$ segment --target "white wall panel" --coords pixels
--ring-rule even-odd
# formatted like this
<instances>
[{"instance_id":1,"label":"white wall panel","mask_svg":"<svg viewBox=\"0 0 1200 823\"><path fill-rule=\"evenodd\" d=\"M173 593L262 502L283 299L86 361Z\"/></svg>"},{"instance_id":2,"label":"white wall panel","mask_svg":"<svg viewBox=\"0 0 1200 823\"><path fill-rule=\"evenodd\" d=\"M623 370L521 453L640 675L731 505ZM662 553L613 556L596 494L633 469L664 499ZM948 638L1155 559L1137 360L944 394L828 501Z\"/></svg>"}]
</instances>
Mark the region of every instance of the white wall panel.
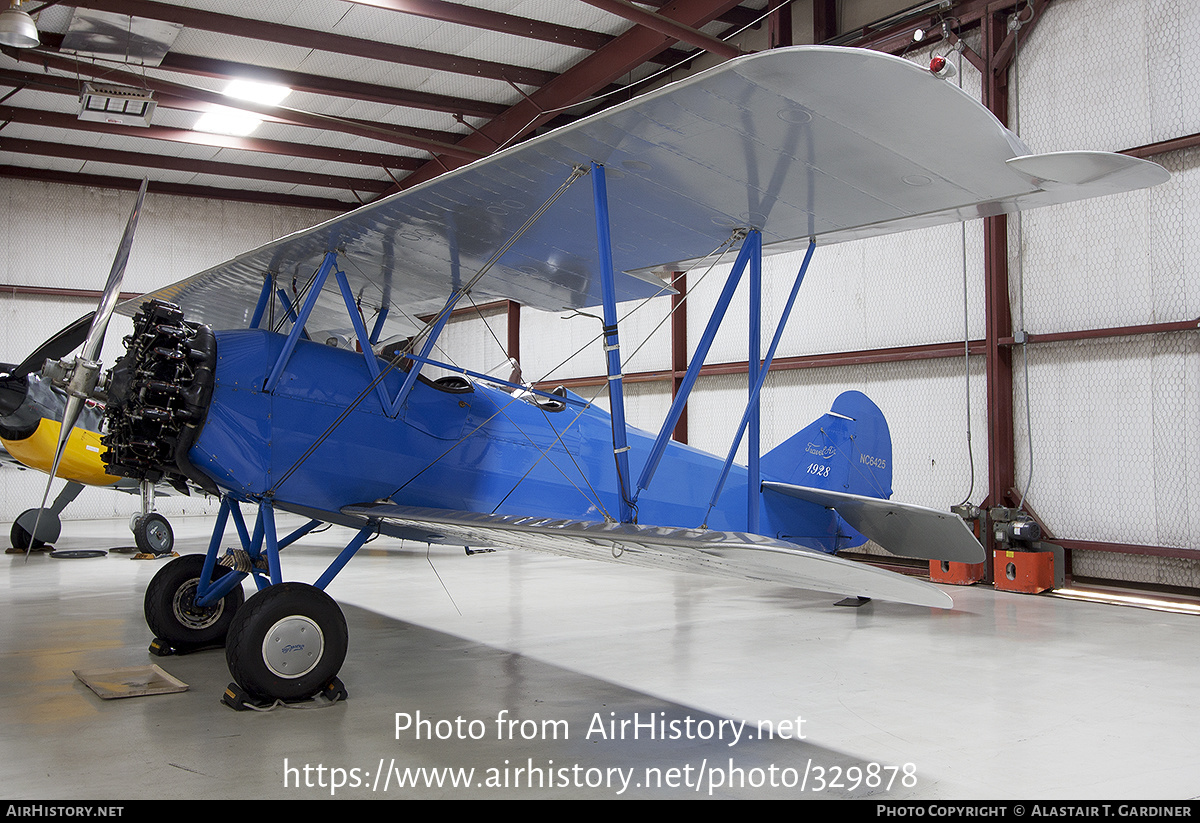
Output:
<instances>
[{"instance_id":1,"label":"white wall panel","mask_svg":"<svg viewBox=\"0 0 1200 823\"><path fill-rule=\"evenodd\" d=\"M1033 508L1055 534L1079 539L1185 547L1200 545L1200 503L1194 491L1200 487L1200 418L1195 414L1200 397L1200 342L1193 333L1142 336L1029 347L1029 411L1031 429L1024 424L1025 398L1023 365L1018 354L1015 374L1017 479ZM1029 453L1030 429L1032 433L1032 476Z\"/></svg>"},{"instance_id":2,"label":"white wall panel","mask_svg":"<svg viewBox=\"0 0 1200 823\"><path fill-rule=\"evenodd\" d=\"M0 179L0 209L6 216L0 223L0 284L100 291L104 285L136 194L36 181ZM122 291L145 291L169 284L273 239L333 216L321 211L149 194L145 200ZM93 299L23 294L0 290L0 360L19 362L50 335L96 307ZM9 522L22 510L39 505L47 477L41 473L0 468L0 521ZM64 513L66 519L127 516L141 509L138 496L88 489ZM168 516L215 512L215 504L201 496L193 498L160 496L157 508ZM115 315L106 338L101 360L109 366L124 350L120 339L131 331L130 320ZM56 481L51 495L57 495L63 481Z\"/></svg>"},{"instance_id":3,"label":"white wall panel","mask_svg":"<svg viewBox=\"0 0 1200 823\"><path fill-rule=\"evenodd\" d=\"M944 509L965 499L972 490L970 453L974 455L975 477L972 498L977 503L986 491L986 400L982 358L970 358L971 449L967 448L968 408L967 366L962 358L773 372L768 379L762 402L762 447L765 453L825 413L842 390L860 390L879 406L887 419L893 442L894 498L907 502ZM689 406L689 440L691 444L724 457L745 407L747 390L745 375L701 378ZM737 460L745 462L745 445L741 446Z\"/></svg>"}]
</instances>

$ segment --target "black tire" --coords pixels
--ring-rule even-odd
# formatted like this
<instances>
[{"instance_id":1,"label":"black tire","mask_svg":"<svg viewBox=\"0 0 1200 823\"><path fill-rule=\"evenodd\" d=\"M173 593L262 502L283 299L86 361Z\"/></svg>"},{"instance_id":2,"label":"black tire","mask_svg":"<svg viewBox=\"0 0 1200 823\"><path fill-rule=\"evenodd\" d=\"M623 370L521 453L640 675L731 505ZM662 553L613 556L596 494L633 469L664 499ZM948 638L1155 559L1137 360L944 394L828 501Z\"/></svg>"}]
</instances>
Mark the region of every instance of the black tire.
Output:
<instances>
[{"instance_id":1,"label":"black tire","mask_svg":"<svg viewBox=\"0 0 1200 823\"><path fill-rule=\"evenodd\" d=\"M253 596L236 616L226 639L226 658L232 678L247 692L258 699L293 701L307 699L323 689L337 674L345 658L348 642L348 632L344 615L334 600L322 590L308 584L289 582L271 586Z\"/></svg>"},{"instance_id":2,"label":"black tire","mask_svg":"<svg viewBox=\"0 0 1200 823\"><path fill-rule=\"evenodd\" d=\"M237 612L244 602L244 592L239 584L215 605L203 608L194 605L194 599L206 555L193 554L179 557L166 565L155 575L147 589L144 601L144 612L147 624L157 638L177 646L204 646L222 643ZM217 565L212 576L217 579L233 572L229 568Z\"/></svg>"},{"instance_id":3,"label":"black tire","mask_svg":"<svg viewBox=\"0 0 1200 823\"><path fill-rule=\"evenodd\" d=\"M10 530L10 541L13 548L22 550L43 548L46 544L40 540L33 540L30 544L31 533L19 524L19 520L27 514L37 511L32 509L21 513L13 523ZM38 528L38 531L44 533L44 529Z\"/></svg>"},{"instance_id":4,"label":"black tire","mask_svg":"<svg viewBox=\"0 0 1200 823\"><path fill-rule=\"evenodd\" d=\"M159 555L171 554L173 547L173 532L168 521L160 514L153 512L137 519L133 527L133 532L137 548L144 553Z\"/></svg>"}]
</instances>

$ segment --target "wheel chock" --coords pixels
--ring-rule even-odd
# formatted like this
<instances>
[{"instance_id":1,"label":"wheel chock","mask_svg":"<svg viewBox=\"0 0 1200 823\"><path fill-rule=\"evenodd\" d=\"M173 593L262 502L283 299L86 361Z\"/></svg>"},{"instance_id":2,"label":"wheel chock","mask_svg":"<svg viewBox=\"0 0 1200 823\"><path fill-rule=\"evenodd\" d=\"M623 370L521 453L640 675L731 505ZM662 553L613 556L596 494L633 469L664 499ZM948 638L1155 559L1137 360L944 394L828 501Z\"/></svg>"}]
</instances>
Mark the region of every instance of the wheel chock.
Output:
<instances>
[{"instance_id":1,"label":"wheel chock","mask_svg":"<svg viewBox=\"0 0 1200 823\"><path fill-rule=\"evenodd\" d=\"M253 697L242 689L237 683L231 682L223 692L221 702L236 711L245 711L265 709L271 706L274 701L263 701Z\"/></svg>"},{"instance_id":2,"label":"wheel chock","mask_svg":"<svg viewBox=\"0 0 1200 823\"><path fill-rule=\"evenodd\" d=\"M310 697L292 701L282 701L271 699L261 699L250 694L235 682L230 682L222 694L221 702L236 711L260 711L269 710L279 703L291 706L307 703L323 698L325 705L348 699L348 693L340 679L335 677L316 694Z\"/></svg>"},{"instance_id":3,"label":"wheel chock","mask_svg":"<svg viewBox=\"0 0 1200 823\"><path fill-rule=\"evenodd\" d=\"M184 655L206 650L224 648L220 643L188 645L190 644L171 644L166 641L156 637L152 641L148 649L149 653L157 657Z\"/></svg>"},{"instance_id":4,"label":"wheel chock","mask_svg":"<svg viewBox=\"0 0 1200 823\"><path fill-rule=\"evenodd\" d=\"M177 552L171 551L173 552L159 554L143 552L139 552L131 558L135 560L155 560L175 558L180 556Z\"/></svg>"},{"instance_id":5,"label":"wheel chock","mask_svg":"<svg viewBox=\"0 0 1200 823\"><path fill-rule=\"evenodd\" d=\"M348 693L340 679L334 677L330 682L325 685L320 694L330 701L334 702L348 699Z\"/></svg>"}]
</instances>

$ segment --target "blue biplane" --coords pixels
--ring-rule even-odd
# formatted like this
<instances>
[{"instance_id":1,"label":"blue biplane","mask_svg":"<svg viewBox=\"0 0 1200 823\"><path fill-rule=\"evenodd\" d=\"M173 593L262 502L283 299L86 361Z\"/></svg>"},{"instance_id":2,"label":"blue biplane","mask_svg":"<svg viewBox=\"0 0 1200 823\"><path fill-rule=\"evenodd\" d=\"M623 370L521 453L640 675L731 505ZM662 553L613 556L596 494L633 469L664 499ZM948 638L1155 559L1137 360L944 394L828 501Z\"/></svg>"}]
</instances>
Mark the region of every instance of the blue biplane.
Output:
<instances>
[{"instance_id":1,"label":"blue biplane","mask_svg":"<svg viewBox=\"0 0 1200 823\"><path fill-rule=\"evenodd\" d=\"M763 382L815 246L1151 186L1168 178L1156 164L1110 153L1076 152L1036 155L964 92L908 61L863 50L797 46L739 58L261 248L117 308L134 317L134 334L106 381L109 472L145 480L181 478L221 497L208 554L181 557L160 570L146 593L146 618L159 643L179 648L223 642L234 681L253 698L295 700L332 687L347 650L346 620L323 588L376 532L424 541L523 548L651 566L714 573L941 608L953 605L937 586L833 555L869 538L898 555L979 562L984 550L963 522L947 512L890 501L892 457L887 425L875 404L855 391L840 396L827 415L760 455L757 420ZM472 302L507 300L550 311L601 305L610 413L567 391L546 391L465 370L435 359L435 345L455 305L469 295ZM665 423L656 434L625 426L618 302L664 294L663 273L680 270L725 243L739 251ZM725 459L671 441L672 431L739 283L749 282L749 386L745 414ZM314 584L285 582L280 550L324 521L353 527L358 533ZM763 356L760 311L764 253L807 249L782 316ZM275 511L304 514L311 522L286 538L276 535ZM316 330L352 329L355 347L328 346ZM218 556L229 519L242 547ZM242 581L249 575L260 590L243 604ZM421 372L428 366L458 372L434 381ZM928 140L928 122L943 123L941 140ZM749 452L746 466L733 461L743 439ZM252 530L241 512L246 504L258 513Z\"/></svg>"}]
</instances>

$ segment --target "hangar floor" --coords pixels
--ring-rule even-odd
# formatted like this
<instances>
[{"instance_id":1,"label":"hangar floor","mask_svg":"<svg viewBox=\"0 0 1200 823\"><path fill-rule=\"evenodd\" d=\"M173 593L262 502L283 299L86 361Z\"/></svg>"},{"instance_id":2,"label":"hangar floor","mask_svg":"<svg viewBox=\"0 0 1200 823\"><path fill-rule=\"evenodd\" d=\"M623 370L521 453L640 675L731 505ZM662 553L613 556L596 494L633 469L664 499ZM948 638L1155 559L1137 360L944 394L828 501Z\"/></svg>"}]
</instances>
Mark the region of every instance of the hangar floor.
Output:
<instances>
[{"instance_id":1,"label":"hangar floor","mask_svg":"<svg viewBox=\"0 0 1200 823\"><path fill-rule=\"evenodd\" d=\"M3 701L0 707L0 767L8 799L530 797L860 797L904 799L1194 799L1200 796L1200 688L1194 668L1199 617L973 588L952 588L957 607L947 612L875 602L858 609L835 607L831 596L515 552L476 555L383 539L370 543L329 587L348 615L351 648L342 675L350 700L263 713L233 711L218 702L229 677L221 651L152 659L140 607L145 586L160 564L117 554L95 559L8 556L0 588ZM191 687L184 693L104 701L74 678L74 670L147 665L153 661ZM285 552L287 576L313 581L349 534L337 529L310 537ZM67 522L60 548L120 547L130 540L123 521ZM174 523L181 552L203 552L210 520L178 517ZM465 786L451 786L459 768L474 769Z\"/></svg>"}]
</instances>

